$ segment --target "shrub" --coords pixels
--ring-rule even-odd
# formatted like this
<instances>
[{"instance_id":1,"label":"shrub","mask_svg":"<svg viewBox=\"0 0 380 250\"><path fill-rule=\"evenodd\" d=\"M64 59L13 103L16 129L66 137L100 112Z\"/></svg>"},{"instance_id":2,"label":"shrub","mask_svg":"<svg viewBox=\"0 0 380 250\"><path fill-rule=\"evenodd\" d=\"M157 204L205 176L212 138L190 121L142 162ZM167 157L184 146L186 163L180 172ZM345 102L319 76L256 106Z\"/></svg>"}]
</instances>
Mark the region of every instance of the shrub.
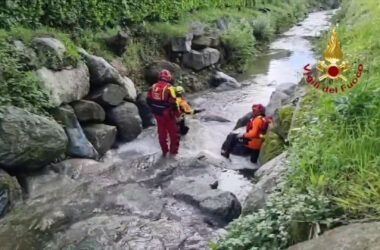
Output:
<instances>
[{"instance_id":1,"label":"shrub","mask_svg":"<svg viewBox=\"0 0 380 250\"><path fill-rule=\"evenodd\" d=\"M255 38L253 35L253 28L249 21L243 19L241 20L236 20L230 23L228 32L224 33L221 37L224 45L227 49L228 58L239 65L246 65L253 55L255 51Z\"/></svg>"},{"instance_id":2,"label":"shrub","mask_svg":"<svg viewBox=\"0 0 380 250\"><path fill-rule=\"evenodd\" d=\"M256 19L253 22L253 34L258 41L269 41L272 37L274 33L274 31L271 24L269 15L258 15Z\"/></svg>"},{"instance_id":3,"label":"shrub","mask_svg":"<svg viewBox=\"0 0 380 250\"><path fill-rule=\"evenodd\" d=\"M339 223L340 219L336 219L341 212L329 199L312 191L302 194L298 193L297 189L284 187L271 194L268 198L264 208L255 213L241 217L230 224L227 228L228 233L224 238L220 239L216 242L211 242L210 247L214 250L224 250L237 249L241 250L250 249L282 249L300 241L306 240L311 236L318 234L321 230L329 228Z\"/></svg>"},{"instance_id":4,"label":"shrub","mask_svg":"<svg viewBox=\"0 0 380 250\"><path fill-rule=\"evenodd\" d=\"M13 105L38 114L46 114L46 110L50 107L48 94L43 89L33 73L27 70L23 56L20 52L16 51L14 47L4 40L0 40L0 80L1 84L0 89L0 105Z\"/></svg>"}]
</instances>

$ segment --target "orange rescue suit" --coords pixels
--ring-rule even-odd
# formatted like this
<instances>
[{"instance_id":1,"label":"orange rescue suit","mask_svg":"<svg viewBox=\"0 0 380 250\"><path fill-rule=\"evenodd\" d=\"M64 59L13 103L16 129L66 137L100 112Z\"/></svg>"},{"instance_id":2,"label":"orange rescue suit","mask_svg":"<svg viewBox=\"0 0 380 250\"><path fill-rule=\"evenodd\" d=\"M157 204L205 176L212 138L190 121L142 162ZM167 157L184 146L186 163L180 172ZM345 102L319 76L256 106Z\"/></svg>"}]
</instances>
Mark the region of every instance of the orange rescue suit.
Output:
<instances>
[{"instance_id":1,"label":"orange rescue suit","mask_svg":"<svg viewBox=\"0 0 380 250\"><path fill-rule=\"evenodd\" d=\"M264 124L264 122L262 118L262 116L258 116L256 117L250 121L252 123L247 126L248 128L249 126L249 131L247 128L247 132L244 134L244 138L248 139L249 141L247 147L251 149L253 149L260 150L264 141L260 136L261 135L263 131L261 131Z\"/></svg>"}]
</instances>

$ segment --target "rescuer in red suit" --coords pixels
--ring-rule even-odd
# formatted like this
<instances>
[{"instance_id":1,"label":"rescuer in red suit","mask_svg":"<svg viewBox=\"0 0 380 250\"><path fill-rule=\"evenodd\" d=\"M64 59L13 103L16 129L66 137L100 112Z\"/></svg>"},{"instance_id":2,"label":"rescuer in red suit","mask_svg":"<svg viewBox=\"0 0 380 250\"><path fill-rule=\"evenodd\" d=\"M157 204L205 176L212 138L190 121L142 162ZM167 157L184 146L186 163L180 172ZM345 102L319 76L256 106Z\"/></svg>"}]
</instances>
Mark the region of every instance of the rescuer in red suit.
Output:
<instances>
[{"instance_id":1,"label":"rescuer in red suit","mask_svg":"<svg viewBox=\"0 0 380 250\"><path fill-rule=\"evenodd\" d=\"M152 86L149 91L147 97L147 101L156 119L157 123L159 142L162 150L163 156L165 156L169 153L172 157L173 156L177 155L179 146L179 138L176 117L178 110L174 88L171 84L172 80L172 74L167 70L162 70L159 75L159 81ZM170 139L170 148L168 145L168 136Z\"/></svg>"}]
</instances>

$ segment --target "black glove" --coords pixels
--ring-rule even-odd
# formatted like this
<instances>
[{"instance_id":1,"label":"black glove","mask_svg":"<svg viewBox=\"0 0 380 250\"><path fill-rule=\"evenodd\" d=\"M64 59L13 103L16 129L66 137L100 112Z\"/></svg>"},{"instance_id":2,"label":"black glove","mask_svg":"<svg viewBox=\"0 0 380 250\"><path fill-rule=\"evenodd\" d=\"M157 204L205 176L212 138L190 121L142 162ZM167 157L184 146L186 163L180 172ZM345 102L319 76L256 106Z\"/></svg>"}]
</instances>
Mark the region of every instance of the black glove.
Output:
<instances>
[{"instance_id":1,"label":"black glove","mask_svg":"<svg viewBox=\"0 0 380 250\"><path fill-rule=\"evenodd\" d=\"M196 109L195 111L194 109L194 114L200 113L205 111L205 109Z\"/></svg>"}]
</instances>

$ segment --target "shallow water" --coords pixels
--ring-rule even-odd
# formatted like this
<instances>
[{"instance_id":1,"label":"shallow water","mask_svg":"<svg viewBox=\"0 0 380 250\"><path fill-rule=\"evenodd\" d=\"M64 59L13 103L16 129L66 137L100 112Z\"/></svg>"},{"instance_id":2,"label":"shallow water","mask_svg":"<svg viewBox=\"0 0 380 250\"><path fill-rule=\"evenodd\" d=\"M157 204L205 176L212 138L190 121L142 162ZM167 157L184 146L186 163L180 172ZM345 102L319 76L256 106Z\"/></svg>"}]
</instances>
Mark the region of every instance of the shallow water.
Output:
<instances>
[{"instance_id":1,"label":"shallow water","mask_svg":"<svg viewBox=\"0 0 380 250\"><path fill-rule=\"evenodd\" d=\"M206 178L218 179L218 189L233 192L242 203L252 187L251 181L234 169L253 168L248 158L232 156L230 161L220 156L221 145L234 126L237 120L249 112L253 103L267 104L271 94L277 85L286 82L297 82L301 79L304 65L317 62L308 37L318 36L323 30L329 29L329 18L333 15L332 11L310 13L308 18L282 35L270 45L269 53L253 58L251 67L245 74L239 77L243 84L244 88L221 92L207 91L186 96L193 107L207 109L204 113L187 118L188 125L191 129L188 135L182 138L179 155L176 160L159 159L160 149L157 138L156 128L147 129L135 140L107 153L102 163L91 161L73 160L63 173L48 172L44 175L33 177L30 198L0 221L0 249L206 249L209 240L218 234L217 228L211 226L204 221L201 213L197 208L164 193L165 186L159 184L169 175L173 176L190 175L193 170L170 165L204 155L212 162L218 164L210 165L213 171L204 170ZM204 121L199 118L206 115L220 116L231 122Z\"/></svg>"},{"instance_id":2,"label":"shallow water","mask_svg":"<svg viewBox=\"0 0 380 250\"><path fill-rule=\"evenodd\" d=\"M301 80L304 66L309 63L313 65L316 61L312 45L308 38L316 37L329 28L329 20L335 11L323 11L312 13L302 22L283 34L270 45L270 49L266 54L254 58L247 72L239 77L245 88L222 92L214 92L209 90L187 96L188 101L192 104L193 108L207 109L204 113L187 118L188 125L191 129L188 135L181 139L179 157L185 158L198 155L203 153L224 161L228 168L241 168L253 166L247 158L231 156L231 162L220 156L220 148L227 135L231 132L235 125L237 120L249 112L253 103L267 104L271 94L278 84L289 82L297 83ZM155 128L151 128L144 131L137 140L122 146L110 155L114 157L120 154L125 155L142 155L159 153L160 149ZM251 183L237 172L233 171L221 172L219 188L235 193L242 202L250 189ZM224 123L213 121L207 122L201 121L200 116L215 115L232 121Z\"/></svg>"}]
</instances>

